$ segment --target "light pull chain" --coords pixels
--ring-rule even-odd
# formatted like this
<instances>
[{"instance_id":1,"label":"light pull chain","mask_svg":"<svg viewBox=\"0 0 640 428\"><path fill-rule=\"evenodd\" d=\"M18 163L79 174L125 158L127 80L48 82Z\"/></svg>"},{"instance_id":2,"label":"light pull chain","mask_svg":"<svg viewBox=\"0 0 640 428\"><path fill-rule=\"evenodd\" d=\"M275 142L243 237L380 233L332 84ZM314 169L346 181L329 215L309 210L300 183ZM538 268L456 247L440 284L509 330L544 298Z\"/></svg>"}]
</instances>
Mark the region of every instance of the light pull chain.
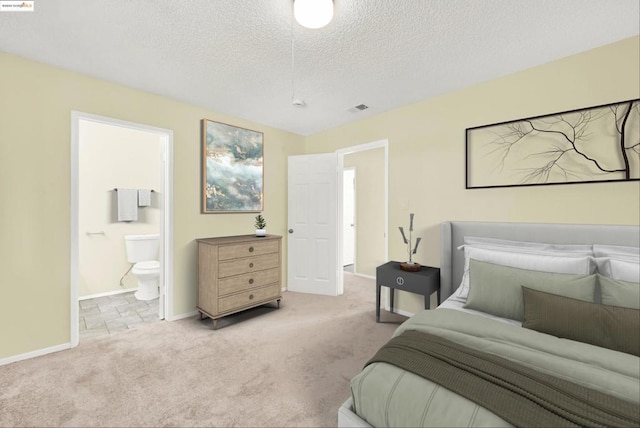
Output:
<instances>
[{"instance_id":1,"label":"light pull chain","mask_svg":"<svg viewBox=\"0 0 640 428\"><path fill-rule=\"evenodd\" d=\"M291 26L291 100L293 101L295 98L295 87L294 83L295 63L294 50L295 46L294 37L294 22L293 11L292 9Z\"/></svg>"}]
</instances>

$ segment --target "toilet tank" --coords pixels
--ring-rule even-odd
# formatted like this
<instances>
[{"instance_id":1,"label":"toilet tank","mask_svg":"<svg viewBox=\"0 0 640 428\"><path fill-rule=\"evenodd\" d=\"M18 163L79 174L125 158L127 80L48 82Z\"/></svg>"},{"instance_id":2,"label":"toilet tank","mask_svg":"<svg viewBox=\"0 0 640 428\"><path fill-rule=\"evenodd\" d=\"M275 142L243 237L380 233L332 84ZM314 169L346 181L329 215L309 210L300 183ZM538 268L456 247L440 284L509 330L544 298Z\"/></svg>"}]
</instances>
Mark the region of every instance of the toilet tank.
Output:
<instances>
[{"instance_id":1,"label":"toilet tank","mask_svg":"<svg viewBox=\"0 0 640 428\"><path fill-rule=\"evenodd\" d=\"M159 234L146 234L142 235L124 235L125 241L127 257L128 262L132 263L136 263L144 261L151 261L158 260L159 240Z\"/></svg>"}]
</instances>

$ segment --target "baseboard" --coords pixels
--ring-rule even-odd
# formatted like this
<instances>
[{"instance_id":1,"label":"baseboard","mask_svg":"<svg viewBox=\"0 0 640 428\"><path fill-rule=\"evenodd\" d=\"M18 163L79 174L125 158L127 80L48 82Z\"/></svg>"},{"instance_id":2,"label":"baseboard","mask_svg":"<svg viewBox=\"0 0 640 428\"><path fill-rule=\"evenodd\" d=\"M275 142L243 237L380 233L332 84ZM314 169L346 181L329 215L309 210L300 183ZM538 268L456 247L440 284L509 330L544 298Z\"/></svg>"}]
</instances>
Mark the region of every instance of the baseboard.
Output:
<instances>
[{"instance_id":1,"label":"baseboard","mask_svg":"<svg viewBox=\"0 0 640 428\"><path fill-rule=\"evenodd\" d=\"M6 365L11 363L41 356L52 353L61 351L66 350L71 348L71 344L69 343L62 344L47 348L45 348L30 352L0 359L0 366Z\"/></svg>"},{"instance_id":2,"label":"baseboard","mask_svg":"<svg viewBox=\"0 0 640 428\"><path fill-rule=\"evenodd\" d=\"M394 312L401 315L408 317L412 317L416 314L410 312L399 309L394 309Z\"/></svg>"},{"instance_id":3,"label":"baseboard","mask_svg":"<svg viewBox=\"0 0 640 428\"><path fill-rule=\"evenodd\" d=\"M172 316L168 321L176 321L178 320L187 318L198 315L199 313L200 312L196 310L191 312L190 312Z\"/></svg>"},{"instance_id":4,"label":"baseboard","mask_svg":"<svg viewBox=\"0 0 640 428\"><path fill-rule=\"evenodd\" d=\"M358 273L351 273L352 275L368 279L376 280L376 277L374 276ZM347 271L346 273L348 273Z\"/></svg>"},{"instance_id":5,"label":"baseboard","mask_svg":"<svg viewBox=\"0 0 640 428\"><path fill-rule=\"evenodd\" d=\"M79 301L86 300L94 298L109 296L113 295L122 294L130 292L135 291L138 289L136 288L127 288L129 289L125 289L107 292L90 295L81 297L78 298Z\"/></svg>"}]
</instances>

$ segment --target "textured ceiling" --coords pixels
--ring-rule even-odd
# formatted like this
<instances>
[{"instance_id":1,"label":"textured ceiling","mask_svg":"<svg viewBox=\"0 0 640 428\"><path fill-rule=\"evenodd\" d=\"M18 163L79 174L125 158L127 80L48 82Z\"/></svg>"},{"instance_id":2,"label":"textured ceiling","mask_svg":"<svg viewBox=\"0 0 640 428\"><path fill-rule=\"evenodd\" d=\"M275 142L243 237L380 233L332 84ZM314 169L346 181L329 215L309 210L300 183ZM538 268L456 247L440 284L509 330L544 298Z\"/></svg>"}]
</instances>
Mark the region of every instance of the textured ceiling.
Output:
<instances>
[{"instance_id":1,"label":"textured ceiling","mask_svg":"<svg viewBox=\"0 0 640 428\"><path fill-rule=\"evenodd\" d=\"M312 31L292 23L292 0L36 0L34 13L0 13L0 50L64 68L301 134L307 135L437 95L640 34L640 1L629 0L335 0L335 19L326 27ZM292 97L304 99L306 107L292 107ZM370 108L360 112L352 107L364 103ZM294 41L295 63L292 74L292 33Z\"/></svg>"}]
</instances>

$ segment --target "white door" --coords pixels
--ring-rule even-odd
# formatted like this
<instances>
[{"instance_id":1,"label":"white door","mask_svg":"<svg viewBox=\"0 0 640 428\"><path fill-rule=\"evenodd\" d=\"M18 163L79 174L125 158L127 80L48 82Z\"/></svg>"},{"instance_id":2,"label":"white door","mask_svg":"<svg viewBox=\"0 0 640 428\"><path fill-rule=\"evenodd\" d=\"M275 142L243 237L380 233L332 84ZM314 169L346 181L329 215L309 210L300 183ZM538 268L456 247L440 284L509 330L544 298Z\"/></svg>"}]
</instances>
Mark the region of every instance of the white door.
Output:
<instances>
[{"instance_id":1,"label":"white door","mask_svg":"<svg viewBox=\"0 0 640 428\"><path fill-rule=\"evenodd\" d=\"M351 265L355 263L355 168L345 168L343 171L343 254L343 266Z\"/></svg>"},{"instance_id":2,"label":"white door","mask_svg":"<svg viewBox=\"0 0 640 428\"><path fill-rule=\"evenodd\" d=\"M315 294L338 295L338 273L343 268L338 264L337 238L338 234L337 217L337 155L333 153L313 155L289 156L288 162L288 290Z\"/></svg>"}]
</instances>

